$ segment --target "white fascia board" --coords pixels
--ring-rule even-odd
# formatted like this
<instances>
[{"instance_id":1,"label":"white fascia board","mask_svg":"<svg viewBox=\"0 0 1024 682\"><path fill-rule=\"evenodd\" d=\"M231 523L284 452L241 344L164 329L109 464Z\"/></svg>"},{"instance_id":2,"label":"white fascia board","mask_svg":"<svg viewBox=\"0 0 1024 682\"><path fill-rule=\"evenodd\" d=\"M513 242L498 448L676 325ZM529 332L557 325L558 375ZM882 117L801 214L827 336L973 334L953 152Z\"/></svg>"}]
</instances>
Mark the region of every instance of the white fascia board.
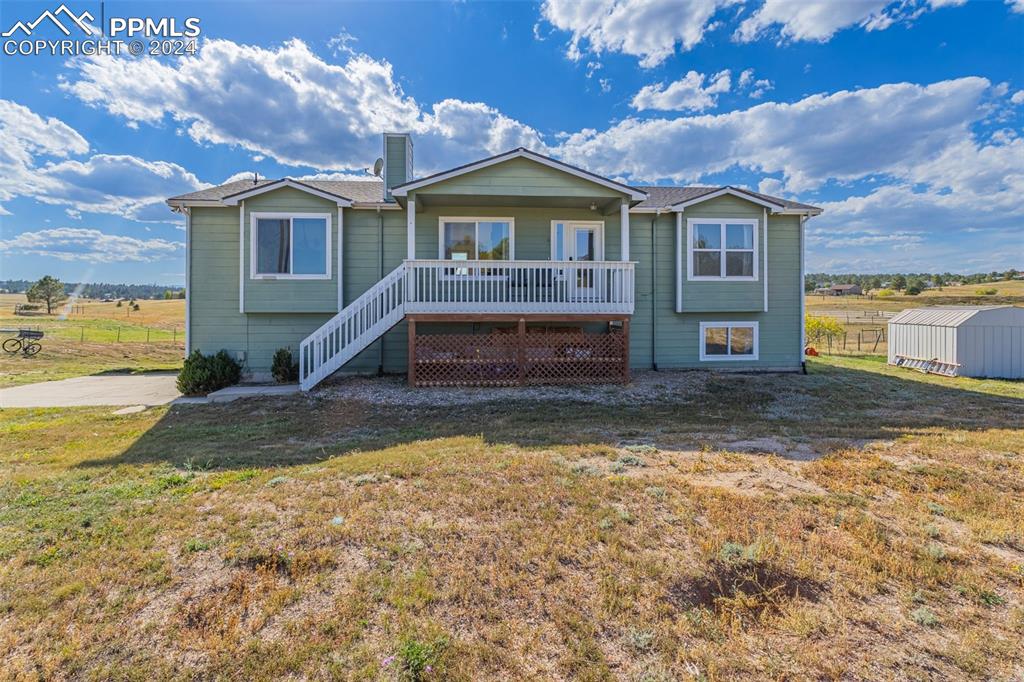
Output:
<instances>
[{"instance_id":1,"label":"white fascia board","mask_svg":"<svg viewBox=\"0 0 1024 682\"><path fill-rule=\"evenodd\" d=\"M774 211L779 212L786 210L784 206L763 200L758 197L736 190L730 187L727 187L669 206L667 210L674 211L679 211L686 207L700 203L725 195L731 195L771 209Z\"/></svg>"},{"instance_id":2,"label":"white fascia board","mask_svg":"<svg viewBox=\"0 0 1024 682\"><path fill-rule=\"evenodd\" d=\"M247 198L286 187L288 187L335 202L340 207L352 207L352 200L319 190L302 182L295 181L289 178L284 179L259 186L247 191L234 194L222 199L223 205L233 206L238 204L238 202Z\"/></svg>"},{"instance_id":3,"label":"white fascia board","mask_svg":"<svg viewBox=\"0 0 1024 682\"><path fill-rule=\"evenodd\" d=\"M526 158L541 164L547 166L628 195L631 200L642 201L648 197L646 193L581 170L558 161L524 149L517 149L509 152L436 175L392 188L391 192L393 196L407 196L408 192L455 177L507 161L516 158Z\"/></svg>"}]
</instances>

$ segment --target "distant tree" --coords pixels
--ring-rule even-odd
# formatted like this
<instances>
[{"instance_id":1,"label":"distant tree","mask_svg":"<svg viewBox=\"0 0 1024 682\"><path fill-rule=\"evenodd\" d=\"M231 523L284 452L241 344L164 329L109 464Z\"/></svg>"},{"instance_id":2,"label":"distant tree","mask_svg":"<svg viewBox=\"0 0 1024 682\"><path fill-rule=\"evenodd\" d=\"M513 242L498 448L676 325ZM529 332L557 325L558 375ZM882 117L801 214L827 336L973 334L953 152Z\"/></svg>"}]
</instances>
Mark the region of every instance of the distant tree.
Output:
<instances>
[{"instance_id":1,"label":"distant tree","mask_svg":"<svg viewBox=\"0 0 1024 682\"><path fill-rule=\"evenodd\" d=\"M946 280L944 276L940 274L936 274L932 279L934 286L941 289L946 283Z\"/></svg>"},{"instance_id":2,"label":"distant tree","mask_svg":"<svg viewBox=\"0 0 1024 682\"><path fill-rule=\"evenodd\" d=\"M47 314L52 314L53 307L67 299L64 284L54 277L48 275L43 277L30 287L26 293L27 298L30 302L37 303L46 303Z\"/></svg>"},{"instance_id":3,"label":"distant tree","mask_svg":"<svg viewBox=\"0 0 1024 682\"><path fill-rule=\"evenodd\" d=\"M904 290L907 286L907 282L906 278L902 275L895 275L892 279L892 285L895 289L900 291Z\"/></svg>"},{"instance_id":4,"label":"distant tree","mask_svg":"<svg viewBox=\"0 0 1024 682\"><path fill-rule=\"evenodd\" d=\"M1019 274L1019 272L1012 268L1007 270L1005 274L1005 280L1012 280L1016 278Z\"/></svg>"},{"instance_id":5,"label":"distant tree","mask_svg":"<svg viewBox=\"0 0 1024 682\"><path fill-rule=\"evenodd\" d=\"M911 296L915 296L920 294L922 290L920 286L916 284L911 284L906 288L905 293Z\"/></svg>"},{"instance_id":6,"label":"distant tree","mask_svg":"<svg viewBox=\"0 0 1024 682\"><path fill-rule=\"evenodd\" d=\"M183 287L178 293L177 298L180 299L185 299L186 297L186 291Z\"/></svg>"},{"instance_id":7,"label":"distant tree","mask_svg":"<svg viewBox=\"0 0 1024 682\"><path fill-rule=\"evenodd\" d=\"M115 306L119 308L122 307L122 301L120 300L118 300Z\"/></svg>"},{"instance_id":8,"label":"distant tree","mask_svg":"<svg viewBox=\"0 0 1024 682\"><path fill-rule=\"evenodd\" d=\"M881 289L882 285L882 279L878 276L874 276L869 279L868 285L871 290L877 290Z\"/></svg>"},{"instance_id":9,"label":"distant tree","mask_svg":"<svg viewBox=\"0 0 1024 682\"><path fill-rule=\"evenodd\" d=\"M170 300L174 298L174 293L170 290L165 290L163 296L164 300Z\"/></svg>"}]
</instances>

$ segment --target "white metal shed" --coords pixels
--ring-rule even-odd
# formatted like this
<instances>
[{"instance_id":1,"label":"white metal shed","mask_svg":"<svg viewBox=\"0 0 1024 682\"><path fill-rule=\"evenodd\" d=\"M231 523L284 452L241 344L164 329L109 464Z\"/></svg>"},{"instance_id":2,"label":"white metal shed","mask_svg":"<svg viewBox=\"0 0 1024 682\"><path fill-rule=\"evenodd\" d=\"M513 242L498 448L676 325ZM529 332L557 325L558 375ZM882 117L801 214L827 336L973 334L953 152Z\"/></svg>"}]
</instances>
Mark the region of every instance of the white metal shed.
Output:
<instances>
[{"instance_id":1,"label":"white metal shed","mask_svg":"<svg viewBox=\"0 0 1024 682\"><path fill-rule=\"evenodd\" d=\"M938 306L905 310L890 319L888 327L888 362L895 365L900 357L918 360L933 360L958 366L956 373L961 376L1001 378L1024 378L1024 308L1006 305L1002 306Z\"/></svg>"}]
</instances>

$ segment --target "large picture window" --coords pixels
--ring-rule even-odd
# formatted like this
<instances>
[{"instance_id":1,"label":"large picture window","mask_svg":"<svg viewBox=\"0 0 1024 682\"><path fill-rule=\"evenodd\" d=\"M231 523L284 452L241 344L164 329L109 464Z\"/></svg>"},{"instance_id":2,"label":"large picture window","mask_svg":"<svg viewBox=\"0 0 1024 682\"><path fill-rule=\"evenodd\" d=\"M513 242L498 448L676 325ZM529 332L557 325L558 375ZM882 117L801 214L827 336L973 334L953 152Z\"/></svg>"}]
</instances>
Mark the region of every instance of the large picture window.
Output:
<instances>
[{"instance_id":1,"label":"large picture window","mask_svg":"<svg viewBox=\"0 0 1024 682\"><path fill-rule=\"evenodd\" d=\"M447 260L512 260L514 256L514 222L512 218L475 218L460 217L456 218L441 218L439 222L439 258ZM470 273L470 268L457 268L446 274L466 275ZM477 274L488 274L484 272Z\"/></svg>"},{"instance_id":2,"label":"large picture window","mask_svg":"<svg viewBox=\"0 0 1024 682\"><path fill-rule=\"evenodd\" d=\"M700 322L700 361L758 360L758 322Z\"/></svg>"},{"instance_id":3,"label":"large picture window","mask_svg":"<svg viewBox=\"0 0 1024 682\"><path fill-rule=\"evenodd\" d=\"M330 232L331 218L329 214L287 214L253 213L251 217L252 225L252 257L251 276L255 278L308 279L330 279Z\"/></svg>"},{"instance_id":4,"label":"large picture window","mask_svg":"<svg viewBox=\"0 0 1024 682\"><path fill-rule=\"evenodd\" d=\"M753 280L758 278L758 266L757 221L744 219L688 219L687 226L688 280Z\"/></svg>"}]
</instances>

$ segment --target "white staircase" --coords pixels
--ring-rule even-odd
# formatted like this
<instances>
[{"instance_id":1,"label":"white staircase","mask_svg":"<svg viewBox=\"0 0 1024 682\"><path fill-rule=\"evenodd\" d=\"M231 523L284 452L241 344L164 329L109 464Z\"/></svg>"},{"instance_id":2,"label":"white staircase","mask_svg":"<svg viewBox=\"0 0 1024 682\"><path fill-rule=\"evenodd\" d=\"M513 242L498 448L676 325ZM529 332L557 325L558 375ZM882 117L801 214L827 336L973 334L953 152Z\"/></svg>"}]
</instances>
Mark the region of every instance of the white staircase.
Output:
<instances>
[{"instance_id":1,"label":"white staircase","mask_svg":"<svg viewBox=\"0 0 1024 682\"><path fill-rule=\"evenodd\" d=\"M340 368L396 324L403 319L405 313L406 291L406 266L404 262L301 342L299 351L300 387L306 392Z\"/></svg>"}]
</instances>

